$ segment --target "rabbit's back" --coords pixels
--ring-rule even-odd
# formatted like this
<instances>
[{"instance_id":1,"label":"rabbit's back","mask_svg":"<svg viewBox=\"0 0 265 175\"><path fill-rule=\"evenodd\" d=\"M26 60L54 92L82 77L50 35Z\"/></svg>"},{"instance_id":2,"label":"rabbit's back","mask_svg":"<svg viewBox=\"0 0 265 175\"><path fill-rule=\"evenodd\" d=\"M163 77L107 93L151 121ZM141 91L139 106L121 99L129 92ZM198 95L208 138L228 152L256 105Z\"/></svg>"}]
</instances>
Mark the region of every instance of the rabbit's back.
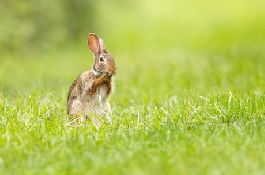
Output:
<instances>
[{"instance_id":1,"label":"rabbit's back","mask_svg":"<svg viewBox=\"0 0 265 175\"><path fill-rule=\"evenodd\" d=\"M92 71L87 71L78 76L78 77L73 83L70 88L67 101L67 113L70 115L82 115L85 109L85 104L84 104L86 100L85 99L90 97L85 97L86 93L85 95L86 89L88 89L90 87L93 82L94 78L95 79Z\"/></svg>"}]
</instances>

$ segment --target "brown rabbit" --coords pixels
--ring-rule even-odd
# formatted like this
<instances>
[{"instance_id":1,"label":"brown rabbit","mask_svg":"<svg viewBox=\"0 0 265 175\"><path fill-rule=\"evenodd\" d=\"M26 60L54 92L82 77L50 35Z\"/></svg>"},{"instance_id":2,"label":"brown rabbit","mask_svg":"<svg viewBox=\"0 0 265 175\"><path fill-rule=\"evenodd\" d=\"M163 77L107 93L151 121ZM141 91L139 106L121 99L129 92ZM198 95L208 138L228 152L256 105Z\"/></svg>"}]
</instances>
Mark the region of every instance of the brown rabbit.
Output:
<instances>
[{"instance_id":1,"label":"brown rabbit","mask_svg":"<svg viewBox=\"0 0 265 175\"><path fill-rule=\"evenodd\" d=\"M110 105L108 102L108 98L114 86L114 82L112 80L112 76L116 74L116 69L115 64L114 57L109 54L106 49L102 39L94 34L89 34L88 39L88 47L93 53L94 59L94 63L91 70L83 73L74 81L70 88L67 101L67 113L70 119L76 117L82 121L84 121L94 115L96 115L108 117L110 110ZM95 122L99 123L98 121Z\"/></svg>"}]
</instances>

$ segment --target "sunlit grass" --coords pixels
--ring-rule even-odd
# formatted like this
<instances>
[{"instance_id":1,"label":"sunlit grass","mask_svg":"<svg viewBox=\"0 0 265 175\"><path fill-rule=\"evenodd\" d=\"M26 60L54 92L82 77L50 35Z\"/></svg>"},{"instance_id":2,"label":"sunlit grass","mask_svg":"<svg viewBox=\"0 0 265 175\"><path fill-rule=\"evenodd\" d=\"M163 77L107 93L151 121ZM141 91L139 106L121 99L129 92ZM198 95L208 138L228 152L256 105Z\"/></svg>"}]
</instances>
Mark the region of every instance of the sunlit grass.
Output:
<instances>
[{"instance_id":1,"label":"sunlit grass","mask_svg":"<svg viewBox=\"0 0 265 175\"><path fill-rule=\"evenodd\" d=\"M53 93L43 95L35 93L10 99L1 96L0 110L1 122L1 160L0 164L2 173L15 174L29 174L33 173L50 174L59 174L86 173L90 174L105 173L113 174L120 173L142 173L159 174L163 173L170 174L180 173L213 174L226 173L231 174L258 173L262 174L264 161L263 157L264 147L264 95L256 94L249 94L248 92L226 93L213 92L207 96L202 96L199 91L192 89L183 97L171 96L165 97L164 101L156 101L128 106L125 104L119 105L113 101L112 123L105 123L98 131L91 122L81 126L73 128L69 126L65 110L64 100Z\"/></svg>"},{"instance_id":2,"label":"sunlit grass","mask_svg":"<svg viewBox=\"0 0 265 175\"><path fill-rule=\"evenodd\" d=\"M177 172L183 174L189 173L196 174L263 174L265 139L263 135L264 129L264 80L262 52L254 56L251 54L237 55L230 53L209 54L191 53L176 50L165 54L167 59L159 59L163 54L157 54L142 52L143 58L135 58L129 54L126 61L123 55L116 54L117 71L115 92L111 97L112 111L112 123L106 122L98 131L91 121L84 125L72 128L66 114L66 98L69 86L79 73L89 68L92 61L91 55L85 50L79 52L67 53L61 57L56 53L44 57L40 60L35 60L31 58L24 60L7 60L2 62L3 69L20 70L19 76L15 73L8 74L5 70L1 74L7 81L3 87L0 102L0 122L1 126L0 151L0 160L1 174L96 174L100 173L115 174L119 173L124 174L173 174ZM77 62L72 60L76 57L81 59ZM61 59L55 61L56 57Z\"/></svg>"}]
</instances>

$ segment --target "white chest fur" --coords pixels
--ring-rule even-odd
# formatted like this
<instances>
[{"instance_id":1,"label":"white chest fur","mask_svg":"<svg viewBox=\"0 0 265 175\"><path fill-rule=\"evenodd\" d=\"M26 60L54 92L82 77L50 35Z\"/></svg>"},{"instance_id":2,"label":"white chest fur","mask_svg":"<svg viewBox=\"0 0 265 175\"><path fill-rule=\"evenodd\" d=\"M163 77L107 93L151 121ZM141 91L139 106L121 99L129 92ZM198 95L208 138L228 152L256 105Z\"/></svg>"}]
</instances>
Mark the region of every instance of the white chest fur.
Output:
<instances>
[{"instance_id":1,"label":"white chest fur","mask_svg":"<svg viewBox=\"0 0 265 175\"><path fill-rule=\"evenodd\" d=\"M100 85L97 90L95 95L90 99L88 103L87 110L89 112L91 112L98 115L108 115L108 114L110 110L110 106L108 102L107 89L106 85Z\"/></svg>"}]
</instances>

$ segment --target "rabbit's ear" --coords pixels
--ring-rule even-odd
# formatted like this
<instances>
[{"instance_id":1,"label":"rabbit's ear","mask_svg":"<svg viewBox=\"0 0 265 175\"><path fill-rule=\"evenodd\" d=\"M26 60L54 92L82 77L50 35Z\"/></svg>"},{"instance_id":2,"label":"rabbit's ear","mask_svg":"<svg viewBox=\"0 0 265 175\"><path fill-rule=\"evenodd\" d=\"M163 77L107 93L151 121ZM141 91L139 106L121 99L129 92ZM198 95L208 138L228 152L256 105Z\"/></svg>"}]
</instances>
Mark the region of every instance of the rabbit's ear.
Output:
<instances>
[{"instance_id":1,"label":"rabbit's ear","mask_svg":"<svg viewBox=\"0 0 265 175\"><path fill-rule=\"evenodd\" d=\"M88 37L88 46L91 51L95 54L98 53L100 48L99 39L95 34L91 33L90 33Z\"/></svg>"},{"instance_id":2,"label":"rabbit's ear","mask_svg":"<svg viewBox=\"0 0 265 175\"><path fill-rule=\"evenodd\" d=\"M104 44L103 40L99 37L97 38L99 38L99 42L100 52L108 53L107 52L107 51Z\"/></svg>"}]
</instances>

